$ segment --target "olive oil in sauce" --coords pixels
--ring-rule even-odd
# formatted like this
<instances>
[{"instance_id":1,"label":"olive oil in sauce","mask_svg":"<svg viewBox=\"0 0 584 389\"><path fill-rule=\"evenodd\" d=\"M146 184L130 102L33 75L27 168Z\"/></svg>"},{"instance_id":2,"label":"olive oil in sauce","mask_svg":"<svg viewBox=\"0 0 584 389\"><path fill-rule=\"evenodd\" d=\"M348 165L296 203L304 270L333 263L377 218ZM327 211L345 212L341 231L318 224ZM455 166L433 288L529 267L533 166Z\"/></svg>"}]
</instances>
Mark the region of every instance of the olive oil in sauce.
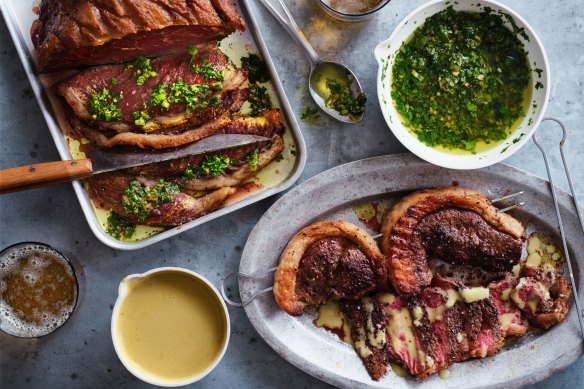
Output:
<instances>
[{"instance_id":1,"label":"olive oil in sauce","mask_svg":"<svg viewBox=\"0 0 584 389\"><path fill-rule=\"evenodd\" d=\"M348 78L348 74L341 68L331 63L324 63L318 67L312 75L310 81L311 85L318 95L324 100L325 100L329 97L331 93L330 89L326 85L327 79L332 79L349 88L350 82Z\"/></svg>"},{"instance_id":2,"label":"olive oil in sauce","mask_svg":"<svg viewBox=\"0 0 584 389\"><path fill-rule=\"evenodd\" d=\"M529 109L532 87L532 77L524 46L515 33L506 28L500 15L489 12L458 12L450 8L428 17L396 53L392 68L391 94L394 105L404 125L424 143L439 150L459 154L483 152L504 142L508 144L515 143L520 139L508 140L509 136L522 122Z\"/></svg>"},{"instance_id":3,"label":"olive oil in sauce","mask_svg":"<svg viewBox=\"0 0 584 389\"><path fill-rule=\"evenodd\" d=\"M491 141L488 143L482 140L477 141L476 146L474 151L452 148L447 148L440 145L433 147L437 150L454 155L459 155L480 154L492 150L505 143L509 144L518 142L524 135L520 135L519 137L512 139L507 138L497 141ZM513 134L522 124L530 109L532 102L532 96L533 78L530 74L528 85L523 91L522 110L523 114L519 116L506 132L509 134ZM504 148L501 152L504 153L508 148ZM525 134L529 130L525 127ZM400 115L403 123L404 118Z\"/></svg>"},{"instance_id":4,"label":"olive oil in sauce","mask_svg":"<svg viewBox=\"0 0 584 389\"><path fill-rule=\"evenodd\" d=\"M367 100L365 94L361 91L357 81L352 73L342 65L330 62L325 62L318 65L311 74L310 79L310 86L314 92L312 94L317 103L321 106L327 107L325 111L340 120L345 121L344 118L348 118L353 122L359 121L362 117L365 111L365 104Z\"/></svg>"}]
</instances>

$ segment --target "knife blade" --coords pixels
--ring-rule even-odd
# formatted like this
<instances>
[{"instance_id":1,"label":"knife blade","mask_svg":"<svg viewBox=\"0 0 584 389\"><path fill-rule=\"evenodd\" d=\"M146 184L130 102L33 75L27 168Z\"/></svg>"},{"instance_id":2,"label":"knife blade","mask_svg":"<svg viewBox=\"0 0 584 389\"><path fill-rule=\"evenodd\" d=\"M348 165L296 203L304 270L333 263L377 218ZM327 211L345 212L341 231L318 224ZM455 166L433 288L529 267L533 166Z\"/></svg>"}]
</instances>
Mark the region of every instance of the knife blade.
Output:
<instances>
[{"instance_id":1,"label":"knife blade","mask_svg":"<svg viewBox=\"0 0 584 389\"><path fill-rule=\"evenodd\" d=\"M43 163L18 167L0 171L0 195L13 192L74 181L84 179L96 174L165 161L196 155L219 151L269 140L269 138L260 136L243 134L220 134L207 137L190 144L170 149L160 150L96 149L90 151L91 159L69 160Z\"/></svg>"}]
</instances>

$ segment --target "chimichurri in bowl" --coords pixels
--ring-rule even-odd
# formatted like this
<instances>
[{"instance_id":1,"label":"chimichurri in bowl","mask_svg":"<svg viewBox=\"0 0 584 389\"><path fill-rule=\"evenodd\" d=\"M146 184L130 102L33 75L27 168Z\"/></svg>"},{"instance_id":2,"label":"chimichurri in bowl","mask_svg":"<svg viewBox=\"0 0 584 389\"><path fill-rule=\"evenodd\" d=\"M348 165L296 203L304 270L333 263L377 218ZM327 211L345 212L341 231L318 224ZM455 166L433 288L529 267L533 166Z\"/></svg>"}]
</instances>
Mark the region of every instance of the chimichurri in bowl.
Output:
<instances>
[{"instance_id":1,"label":"chimichurri in bowl","mask_svg":"<svg viewBox=\"0 0 584 389\"><path fill-rule=\"evenodd\" d=\"M473 2L468 1L433 1L421 6L400 23L389 39L379 44L374 51L380 67L378 75L378 96L384 117L395 136L413 153L434 164L455 169L470 169L484 167L500 161L517 151L529 138L541 120L546 107L549 93L549 72L545 53L539 40L531 28L513 11L495 1Z\"/></svg>"}]
</instances>

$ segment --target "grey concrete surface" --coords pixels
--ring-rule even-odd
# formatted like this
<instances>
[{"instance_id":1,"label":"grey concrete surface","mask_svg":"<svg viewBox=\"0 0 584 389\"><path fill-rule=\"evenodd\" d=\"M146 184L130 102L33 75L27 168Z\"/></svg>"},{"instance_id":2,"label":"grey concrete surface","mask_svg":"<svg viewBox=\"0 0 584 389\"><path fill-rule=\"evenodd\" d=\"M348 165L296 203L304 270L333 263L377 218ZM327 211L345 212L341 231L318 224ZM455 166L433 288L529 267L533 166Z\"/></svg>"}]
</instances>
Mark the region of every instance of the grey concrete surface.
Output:
<instances>
[{"instance_id":1,"label":"grey concrete surface","mask_svg":"<svg viewBox=\"0 0 584 389\"><path fill-rule=\"evenodd\" d=\"M25 240L41 241L53 245L82 265L82 294L77 310L65 326L49 336L32 340L18 339L0 332L0 388L90 388L113 387L134 388L148 386L129 374L117 359L110 338L110 313L116 298L118 282L126 275L165 265L183 266L201 273L218 286L222 276L238 269L240 253L254 224L277 198L270 198L140 251L122 252L107 248L93 236L84 218L71 186L61 185L0 197L0 248ZM323 57L344 62L358 75L369 98L365 120L357 125L344 125L322 118L316 126L300 123L309 150L308 161L299 183L322 171L340 164L368 157L406 151L392 135L384 122L376 100L375 82L376 72L372 51L377 42L389 35L396 24L424 0L394 0L372 20L352 25L337 23L325 17L311 0L286 0L300 26ZM584 199L584 70L584 13L580 0L543 1L505 0L533 26L546 48L551 65L552 93L547 115L562 119L571 133L565 150L579 198ZM0 22L0 168L58 159L58 155L35 100L4 23ZM208 388L324 388L328 385L304 373L278 356L255 332L242 309L230 308L232 330L230 346L220 365L207 377L191 387ZM266 11L252 1L255 15L261 22L261 29L297 117L310 103L306 87L308 64L303 55ZM531 388L584 388L584 358L579 358L576 363ZM505 162L545 178L544 165L535 146L531 143ZM552 160L559 187L568 188L559 168L559 154L554 150ZM552 126L545 127L543 140L554 145L559 140Z\"/></svg>"}]
</instances>

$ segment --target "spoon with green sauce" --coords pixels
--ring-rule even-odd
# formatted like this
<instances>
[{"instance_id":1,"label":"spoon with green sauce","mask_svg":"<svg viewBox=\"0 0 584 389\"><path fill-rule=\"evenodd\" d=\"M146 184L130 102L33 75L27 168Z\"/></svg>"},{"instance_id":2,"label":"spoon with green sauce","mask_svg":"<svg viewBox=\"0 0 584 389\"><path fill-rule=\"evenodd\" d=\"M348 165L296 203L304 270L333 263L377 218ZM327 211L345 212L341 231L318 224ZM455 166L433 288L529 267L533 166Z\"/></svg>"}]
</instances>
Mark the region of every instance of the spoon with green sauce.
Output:
<instances>
[{"instance_id":1,"label":"spoon with green sauce","mask_svg":"<svg viewBox=\"0 0 584 389\"><path fill-rule=\"evenodd\" d=\"M366 98L356 77L352 71L340 63L325 61L317 54L295 22L289 10L282 1L278 0L286 15L287 20L280 14L268 0L259 0L286 30L289 34L304 50L309 60L311 70L309 78L309 91L316 104L326 113L332 117L344 123L355 123L360 121L364 116Z\"/></svg>"}]
</instances>

